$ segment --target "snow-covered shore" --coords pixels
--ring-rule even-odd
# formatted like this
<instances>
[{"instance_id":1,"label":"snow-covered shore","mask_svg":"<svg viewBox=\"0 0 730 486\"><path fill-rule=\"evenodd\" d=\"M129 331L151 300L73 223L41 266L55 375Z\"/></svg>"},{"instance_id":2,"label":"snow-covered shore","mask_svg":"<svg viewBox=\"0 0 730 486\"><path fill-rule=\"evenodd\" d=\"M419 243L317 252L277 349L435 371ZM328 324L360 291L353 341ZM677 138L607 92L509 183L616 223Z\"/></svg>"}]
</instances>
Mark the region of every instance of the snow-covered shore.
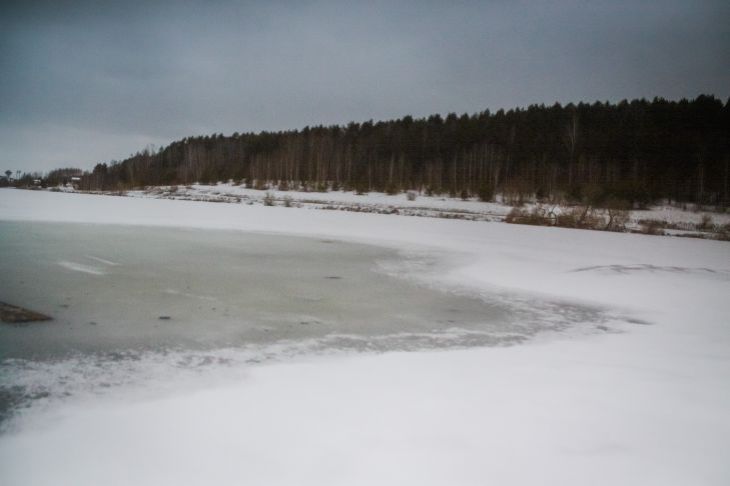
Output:
<instances>
[{"instance_id":1,"label":"snow-covered shore","mask_svg":"<svg viewBox=\"0 0 730 486\"><path fill-rule=\"evenodd\" d=\"M621 333L553 336L514 347L308 358L249 368L226 379L187 381L156 397L89 398L25 418L16 431L0 437L0 478L3 484L287 484L728 484L730 472L726 451L730 445L730 246L724 242L462 221L272 207L8 190L0 190L0 220L75 222L228 229L322 237L377 244L408 251L429 251L442 255L448 270L428 277L437 287L464 287L479 292L507 290L610 307L650 325L620 324Z\"/></svg>"},{"instance_id":2,"label":"snow-covered shore","mask_svg":"<svg viewBox=\"0 0 730 486\"><path fill-rule=\"evenodd\" d=\"M292 190L278 190L274 188L258 190L231 183L220 183L212 185L196 184L185 186L151 186L141 190L133 190L116 193L132 197L249 204L263 204L268 197L273 205L289 205L314 209L344 210L348 211L482 221L503 221L514 207L503 202L483 202L474 198L464 199L439 195L416 194L413 190L409 199L408 193L388 194L373 192L361 194L350 191L307 192ZM705 237L714 237L719 227L730 225L730 212L702 211L696 205L688 204L684 208L667 205L659 205L644 209L629 211L626 230L636 232L644 232L646 224L653 224L659 229L666 228L664 233L670 235ZM560 213L572 207L558 204L540 204L527 201L521 208L528 212L539 206L544 209ZM57 190L74 191L68 188L53 188Z\"/></svg>"}]
</instances>

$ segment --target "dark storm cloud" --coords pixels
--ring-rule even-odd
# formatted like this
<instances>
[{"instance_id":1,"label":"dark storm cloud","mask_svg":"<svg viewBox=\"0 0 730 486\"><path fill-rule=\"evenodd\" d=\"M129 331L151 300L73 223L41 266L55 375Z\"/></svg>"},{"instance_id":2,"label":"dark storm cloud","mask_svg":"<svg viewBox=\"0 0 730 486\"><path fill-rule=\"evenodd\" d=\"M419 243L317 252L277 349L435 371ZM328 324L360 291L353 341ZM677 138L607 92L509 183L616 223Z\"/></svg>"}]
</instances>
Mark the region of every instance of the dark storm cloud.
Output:
<instances>
[{"instance_id":1,"label":"dark storm cloud","mask_svg":"<svg viewBox=\"0 0 730 486\"><path fill-rule=\"evenodd\" d=\"M236 2L232 1L82 2L3 2L0 24L0 167L42 169L65 165L89 167L95 162L123 157L149 144L163 144L186 135L285 128L432 113L471 112L536 103L606 100L640 97L693 97L700 93L729 96L730 9L725 2L461 2L457 3L421 2Z\"/></svg>"}]
</instances>

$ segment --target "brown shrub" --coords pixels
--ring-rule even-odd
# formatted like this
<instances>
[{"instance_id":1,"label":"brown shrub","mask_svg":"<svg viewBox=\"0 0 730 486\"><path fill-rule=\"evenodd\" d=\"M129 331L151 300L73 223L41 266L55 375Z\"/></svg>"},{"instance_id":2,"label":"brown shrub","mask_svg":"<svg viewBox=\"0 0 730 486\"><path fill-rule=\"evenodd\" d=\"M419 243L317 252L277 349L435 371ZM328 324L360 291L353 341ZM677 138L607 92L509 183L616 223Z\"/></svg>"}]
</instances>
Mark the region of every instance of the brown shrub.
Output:
<instances>
[{"instance_id":1,"label":"brown shrub","mask_svg":"<svg viewBox=\"0 0 730 486\"><path fill-rule=\"evenodd\" d=\"M551 219L547 217L544 211L541 207L536 207L529 211L515 207L510 212L505 218L505 222L515 224L521 224L543 226L548 226L552 224Z\"/></svg>"},{"instance_id":2,"label":"brown shrub","mask_svg":"<svg viewBox=\"0 0 730 486\"><path fill-rule=\"evenodd\" d=\"M664 234L662 222L654 220L643 220L640 224L640 232L644 234L651 235L662 235Z\"/></svg>"},{"instance_id":3,"label":"brown shrub","mask_svg":"<svg viewBox=\"0 0 730 486\"><path fill-rule=\"evenodd\" d=\"M700 223L697 224L697 230L704 231L711 231L714 227L713 221L711 216L707 214L703 214Z\"/></svg>"}]
</instances>

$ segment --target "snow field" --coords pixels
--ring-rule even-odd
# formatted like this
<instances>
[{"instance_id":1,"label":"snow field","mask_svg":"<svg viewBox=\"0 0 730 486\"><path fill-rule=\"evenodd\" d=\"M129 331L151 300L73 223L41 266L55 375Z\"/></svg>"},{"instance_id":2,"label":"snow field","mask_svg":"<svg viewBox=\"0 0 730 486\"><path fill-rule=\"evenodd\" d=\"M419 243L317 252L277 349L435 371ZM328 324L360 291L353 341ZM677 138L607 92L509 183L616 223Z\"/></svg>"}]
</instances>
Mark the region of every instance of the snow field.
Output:
<instances>
[{"instance_id":1,"label":"snow field","mask_svg":"<svg viewBox=\"0 0 730 486\"><path fill-rule=\"evenodd\" d=\"M421 277L442 288L482 292L519 291L529 298L543 296L605 306L632 316L635 324L620 324L620 333L552 336L519 346L374 355L314 356L220 373L220 377L166 382L166 392L155 396L119 393L67 402L54 409L25 416L14 431L0 437L0 478L4 484L449 484L557 484L718 485L730 483L730 411L730 244L723 242L514 225L271 207L4 190L0 192L0 219L218 228L302 235L378 244L409 252L426 251L440 256L442 265Z\"/></svg>"}]
</instances>

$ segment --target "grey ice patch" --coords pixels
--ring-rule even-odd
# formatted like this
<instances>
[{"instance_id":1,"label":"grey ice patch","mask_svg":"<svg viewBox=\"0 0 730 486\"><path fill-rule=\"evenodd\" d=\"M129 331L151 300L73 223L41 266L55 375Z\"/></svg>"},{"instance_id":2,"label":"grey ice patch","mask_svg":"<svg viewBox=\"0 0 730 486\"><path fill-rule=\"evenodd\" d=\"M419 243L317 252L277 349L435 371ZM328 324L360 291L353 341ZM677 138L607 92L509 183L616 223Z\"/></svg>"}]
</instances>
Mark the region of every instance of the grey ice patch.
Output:
<instances>
[{"instance_id":1,"label":"grey ice patch","mask_svg":"<svg viewBox=\"0 0 730 486\"><path fill-rule=\"evenodd\" d=\"M86 254L86 258L97 261L98 262L108 266L117 266L120 264L115 262L114 262L101 258L95 256L87 255Z\"/></svg>"},{"instance_id":2,"label":"grey ice patch","mask_svg":"<svg viewBox=\"0 0 730 486\"><path fill-rule=\"evenodd\" d=\"M409 250L398 250L398 258L378 259L374 270L383 274L413 283L437 288L439 286L433 284L433 277L441 275L446 268L458 267L462 256L430 249L426 250L409 249Z\"/></svg>"},{"instance_id":3,"label":"grey ice patch","mask_svg":"<svg viewBox=\"0 0 730 486\"><path fill-rule=\"evenodd\" d=\"M58 261L58 265L67 269L74 271L95 275L104 275L105 273L102 269L88 265L73 262L65 261Z\"/></svg>"},{"instance_id":4,"label":"grey ice patch","mask_svg":"<svg viewBox=\"0 0 730 486\"><path fill-rule=\"evenodd\" d=\"M177 295L185 297L197 299L207 301L219 301L216 297L204 295L200 295L168 288L164 290L164 293L172 295Z\"/></svg>"}]
</instances>

